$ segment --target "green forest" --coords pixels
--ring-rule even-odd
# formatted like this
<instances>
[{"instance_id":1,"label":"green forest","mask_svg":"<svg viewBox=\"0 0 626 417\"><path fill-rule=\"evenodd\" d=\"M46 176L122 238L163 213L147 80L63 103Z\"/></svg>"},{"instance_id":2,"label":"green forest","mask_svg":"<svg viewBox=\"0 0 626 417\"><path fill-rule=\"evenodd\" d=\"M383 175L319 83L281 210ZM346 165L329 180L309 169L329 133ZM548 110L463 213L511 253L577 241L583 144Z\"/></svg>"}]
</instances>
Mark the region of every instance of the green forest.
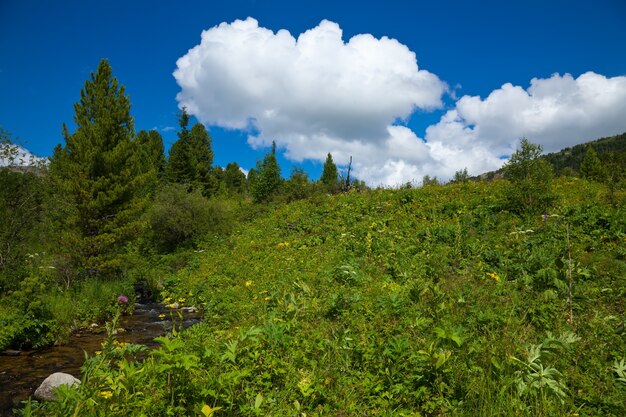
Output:
<instances>
[{"instance_id":1,"label":"green forest","mask_svg":"<svg viewBox=\"0 0 626 417\"><path fill-rule=\"evenodd\" d=\"M192 125L185 109L178 116L178 139L167 152L158 131L135 131L130 100L105 59L85 83L74 108L74 131L63 125L63 139L47 162L24 168L11 163L0 171L0 349L35 349L66 341L71 334L94 323L107 324L100 353L85 356L80 386L58 388L55 401L24 401L19 416L626 416L626 134L602 139L546 156L532 138L523 139L499 175L473 179L462 169L446 184L428 176L421 187L371 188L337 168L329 152L319 181L296 167L287 179L281 177L274 146L245 176L235 161L223 168L213 164L212 138L201 123ZM149 289L155 300L168 305L174 319L183 305L200 309L204 320L185 330L176 327L157 339L158 348L126 343L113 331L120 316L132 314L138 286ZM10 132L0 131L2 159L13 161L19 153Z\"/></svg>"}]
</instances>

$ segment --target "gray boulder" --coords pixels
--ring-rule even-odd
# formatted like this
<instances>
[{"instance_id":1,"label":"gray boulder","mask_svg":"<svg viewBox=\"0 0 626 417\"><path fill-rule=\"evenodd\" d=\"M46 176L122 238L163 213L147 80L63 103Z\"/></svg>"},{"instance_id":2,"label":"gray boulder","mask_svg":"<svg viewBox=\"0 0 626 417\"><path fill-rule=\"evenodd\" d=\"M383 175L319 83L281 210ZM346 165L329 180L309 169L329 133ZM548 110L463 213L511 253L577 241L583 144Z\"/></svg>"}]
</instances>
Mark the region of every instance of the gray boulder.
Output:
<instances>
[{"instance_id":1,"label":"gray boulder","mask_svg":"<svg viewBox=\"0 0 626 417\"><path fill-rule=\"evenodd\" d=\"M36 390L34 394L35 398L39 400L52 400L54 397L53 389L58 387L61 385L69 385L71 386L80 384L80 380L69 374L60 372L52 374L46 378Z\"/></svg>"}]
</instances>

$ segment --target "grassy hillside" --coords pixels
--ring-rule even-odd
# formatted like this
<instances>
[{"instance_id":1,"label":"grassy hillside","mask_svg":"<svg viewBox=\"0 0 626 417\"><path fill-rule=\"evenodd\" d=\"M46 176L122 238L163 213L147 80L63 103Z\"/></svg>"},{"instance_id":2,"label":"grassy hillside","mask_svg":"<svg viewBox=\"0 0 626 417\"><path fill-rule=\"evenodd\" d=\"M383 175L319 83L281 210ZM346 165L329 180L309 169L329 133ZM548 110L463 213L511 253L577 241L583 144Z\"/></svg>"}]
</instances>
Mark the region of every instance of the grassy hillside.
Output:
<instances>
[{"instance_id":1,"label":"grassy hillside","mask_svg":"<svg viewBox=\"0 0 626 417\"><path fill-rule=\"evenodd\" d=\"M163 301L203 307L206 321L188 330L160 339L162 347L138 362L132 359L141 347L119 345L111 335L100 354L86 361L84 382L79 390L66 390L62 401L27 405L24 415L101 415L328 416L490 416L501 415L541 416L621 416L626 414L626 335L624 331L626 288L626 212L623 204L613 207L603 203L606 191L603 186L578 180L556 182L558 203L548 215L525 218L501 210L504 182L455 184L410 190L325 195L284 205L261 207L235 226L232 235L209 237L184 270L160 277Z\"/></svg>"}]
</instances>

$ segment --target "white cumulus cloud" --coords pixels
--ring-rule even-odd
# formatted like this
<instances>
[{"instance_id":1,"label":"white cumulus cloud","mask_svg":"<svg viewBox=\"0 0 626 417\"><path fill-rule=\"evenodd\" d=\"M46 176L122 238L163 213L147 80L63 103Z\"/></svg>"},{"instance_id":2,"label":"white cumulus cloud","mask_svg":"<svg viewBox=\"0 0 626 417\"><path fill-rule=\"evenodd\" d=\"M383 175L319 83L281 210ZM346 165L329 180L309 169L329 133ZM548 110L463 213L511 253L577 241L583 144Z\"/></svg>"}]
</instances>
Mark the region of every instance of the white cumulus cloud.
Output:
<instances>
[{"instance_id":1,"label":"white cumulus cloud","mask_svg":"<svg viewBox=\"0 0 626 417\"><path fill-rule=\"evenodd\" d=\"M354 175L372 185L399 185L408 181L419 182L425 174L449 180L456 171L466 168L473 175L501 167L504 156L512 154L521 136L543 145L546 151L553 151L585 141L626 131L626 77L607 77L591 72L575 77L557 74L545 79L532 78L529 88L505 84L484 98L466 95L457 100L453 108L446 110L439 122L427 128L424 141L402 123L417 110L428 111L442 108L442 95L449 91L447 85L434 74L418 67L416 54L395 39L364 34L357 35L345 41L339 24L325 20L315 27L295 37L286 30L273 31L260 26L254 18L219 25L203 32L200 43L178 60L174 76L181 89L177 96L178 104L205 124L248 131L248 144L256 148L269 146L274 140L287 158L296 161L307 159L323 161L329 151L338 164L345 164L352 155Z\"/></svg>"},{"instance_id":2,"label":"white cumulus cloud","mask_svg":"<svg viewBox=\"0 0 626 417\"><path fill-rule=\"evenodd\" d=\"M273 139L292 160L313 159L323 161L330 151L337 162L347 162L349 155L354 155L356 175L373 183L387 183L415 174L406 159L421 160L429 157L422 141L405 128L393 124L407 117L417 109L429 110L442 107L441 97L448 87L437 76L418 67L415 53L396 40L385 37L378 39L368 34L357 35L344 42L340 25L326 20L295 38L285 30L273 31L260 27L255 19L250 18L218 25L203 32L201 43L178 60L174 76L182 89L176 99L203 123L228 128L250 130L249 143L255 147L268 146Z\"/></svg>"},{"instance_id":3,"label":"white cumulus cloud","mask_svg":"<svg viewBox=\"0 0 626 417\"><path fill-rule=\"evenodd\" d=\"M448 174L466 165L471 173L476 174L501 167L503 161L497 157L511 154L515 149L520 138L527 137L531 142L541 144L547 153L600 137L614 135L626 131L626 76L608 77L588 71L576 78L569 74L561 75L555 74L545 79L533 78L528 89L508 83L490 93L485 99L475 96L463 96L458 100L454 109L448 111L437 124L429 127L425 134L434 158L442 162L455 162L446 170Z\"/></svg>"}]
</instances>

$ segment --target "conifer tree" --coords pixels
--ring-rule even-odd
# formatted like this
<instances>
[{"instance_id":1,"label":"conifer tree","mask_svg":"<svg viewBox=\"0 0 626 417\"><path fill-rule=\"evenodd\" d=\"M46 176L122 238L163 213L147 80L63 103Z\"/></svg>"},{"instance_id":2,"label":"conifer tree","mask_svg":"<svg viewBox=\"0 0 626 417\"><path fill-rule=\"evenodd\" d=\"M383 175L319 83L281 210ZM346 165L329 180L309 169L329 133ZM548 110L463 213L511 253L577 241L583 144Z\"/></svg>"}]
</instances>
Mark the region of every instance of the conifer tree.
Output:
<instances>
[{"instance_id":1,"label":"conifer tree","mask_svg":"<svg viewBox=\"0 0 626 417\"><path fill-rule=\"evenodd\" d=\"M64 234L71 233L76 237L72 243L78 247L67 247L63 250L80 254L78 264L74 268L83 268L91 275L110 276L120 272L122 264L119 255L125 243L137 235L140 228L139 217L148 201L147 194L148 185L154 181L154 171L145 169L137 141L133 141L134 133L133 119L130 113L131 104L124 87L119 85L107 60L101 60L97 70L85 83L78 102L74 104L76 131L71 134L64 125L65 146L56 148L51 163L51 174L58 188L59 200L64 202L63 216L59 219L59 225ZM75 260L77 256L68 256Z\"/></svg>"},{"instance_id":2,"label":"conifer tree","mask_svg":"<svg viewBox=\"0 0 626 417\"><path fill-rule=\"evenodd\" d=\"M190 118L184 107L178 120L181 129L178 135L178 139L172 146L170 150L170 155L167 166L167 176L169 181L189 185L193 188L200 189L205 195L209 195L216 191L219 186L219 181L216 180L212 167L213 159L213 153L211 147L211 138L206 129L201 123L196 123L189 131L188 126Z\"/></svg>"},{"instance_id":3,"label":"conifer tree","mask_svg":"<svg viewBox=\"0 0 626 417\"><path fill-rule=\"evenodd\" d=\"M257 162L256 177L253 183L251 184L252 188L251 190L253 198L255 202L268 202L278 190L281 184L280 168L275 155L276 151L276 146L274 141L272 147L272 152L267 154L262 161Z\"/></svg>"},{"instance_id":4,"label":"conifer tree","mask_svg":"<svg viewBox=\"0 0 626 417\"><path fill-rule=\"evenodd\" d=\"M210 171L213 161L213 153L211 147L211 138L206 129L205 126L200 123L196 123L191 129L190 136L191 163L195 166L195 170L198 178L201 178Z\"/></svg>"},{"instance_id":5,"label":"conifer tree","mask_svg":"<svg viewBox=\"0 0 626 417\"><path fill-rule=\"evenodd\" d=\"M154 169L160 178L164 174L165 164L164 147L162 137L159 132L155 130L151 130L148 132L142 130L137 135L136 139L145 159L145 162L149 168Z\"/></svg>"},{"instance_id":6,"label":"conifer tree","mask_svg":"<svg viewBox=\"0 0 626 417\"><path fill-rule=\"evenodd\" d=\"M179 117L179 122L180 130L177 135L178 139L171 147L169 151L169 158L166 167L166 173L167 179L171 182L183 184L191 184L195 177L194 165L191 162L191 137L189 129L188 131L189 117L184 107Z\"/></svg>"},{"instance_id":7,"label":"conifer tree","mask_svg":"<svg viewBox=\"0 0 626 417\"><path fill-rule=\"evenodd\" d=\"M608 177L607 172L592 146L588 145L586 153L581 163L580 168L580 173L583 178L595 181L601 182L606 181L607 177Z\"/></svg>"},{"instance_id":8,"label":"conifer tree","mask_svg":"<svg viewBox=\"0 0 626 417\"><path fill-rule=\"evenodd\" d=\"M189 153L190 160L189 161L193 168L194 177L193 181L196 187L201 190L205 196L209 196L217 192L221 183L220 173L212 168L213 158L213 153L211 147L211 138L203 124L197 122L192 128L190 132Z\"/></svg>"},{"instance_id":9,"label":"conifer tree","mask_svg":"<svg viewBox=\"0 0 626 417\"><path fill-rule=\"evenodd\" d=\"M229 192L240 193L243 191L245 184L246 178L245 174L241 171L240 167L236 162L232 162L226 165L224 172L224 183L226 188Z\"/></svg>"},{"instance_id":10,"label":"conifer tree","mask_svg":"<svg viewBox=\"0 0 626 417\"><path fill-rule=\"evenodd\" d=\"M326 160L323 167L323 171L320 180L324 185L327 189L331 190L335 189L338 183L338 171L336 166L330 153L328 153Z\"/></svg>"}]
</instances>

